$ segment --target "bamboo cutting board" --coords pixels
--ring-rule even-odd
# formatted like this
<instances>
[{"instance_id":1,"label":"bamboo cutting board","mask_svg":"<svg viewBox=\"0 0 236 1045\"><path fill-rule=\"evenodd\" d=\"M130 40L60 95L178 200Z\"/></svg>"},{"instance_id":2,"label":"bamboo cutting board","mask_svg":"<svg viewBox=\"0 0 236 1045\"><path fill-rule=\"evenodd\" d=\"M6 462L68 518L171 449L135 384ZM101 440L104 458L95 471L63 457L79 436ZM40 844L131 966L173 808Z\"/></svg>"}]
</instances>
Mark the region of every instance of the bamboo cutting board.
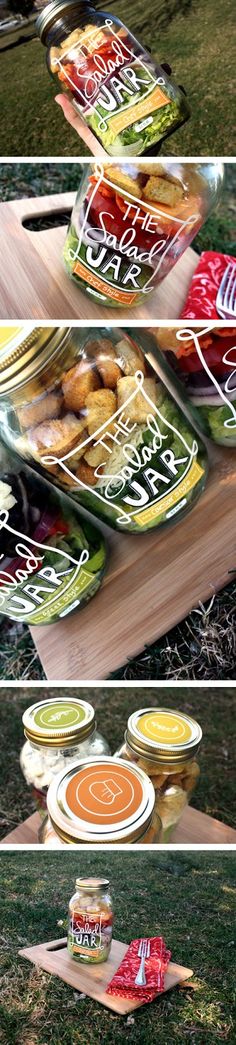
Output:
<instances>
[{"instance_id":1,"label":"bamboo cutting board","mask_svg":"<svg viewBox=\"0 0 236 1045\"><path fill-rule=\"evenodd\" d=\"M192 808L189 805L184 811L178 824L171 837L171 843L192 845L196 843L201 845L212 844L236 844L236 830L198 810ZM15 829L7 834L1 841L1 845L34 845L38 843L38 832L41 822L39 814L35 812Z\"/></svg>"},{"instance_id":2,"label":"bamboo cutting board","mask_svg":"<svg viewBox=\"0 0 236 1045\"><path fill-rule=\"evenodd\" d=\"M113 940L110 955L108 961L99 965L90 966L77 963L69 956L66 945L66 938L38 945L20 950L19 954L52 975L58 976L77 991L87 995L118 1014L125 1015L141 1007L142 1002L106 994L106 989L126 953L128 946L120 941ZM170 962L165 977L165 992L192 976L194 971Z\"/></svg>"},{"instance_id":3,"label":"bamboo cutting board","mask_svg":"<svg viewBox=\"0 0 236 1045\"><path fill-rule=\"evenodd\" d=\"M99 592L83 610L50 627L32 627L32 635L48 680L105 680L128 661L186 617L190 611L210 598L232 579L232 571L236 571L236 452L228 449L210 448L211 467L206 489L196 505L179 524L141 535L124 535L109 531L110 556L108 569Z\"/></svg>"},{"instance_id":4,"label":"bamboo cutting board","mask_svg":"<svg viewBox=\"0 0 236 1045\"><path fill-rule=\"evenodd\" d=\"M198 261L198 255L189 248L163 283L141 307L131 309L104 308L83 292L70 280L63 267L61 255L66 233L66 226L60 226L60 214L64 211L68 211L68 220L75 198L75 193L66 193L49 196L12 201L0 204L1 258L0 269L0 319L80 320L84 321L95 320L102 322L113 319L125 321L130 319L131 313L133 319L153 321L157 319L178 318L186 298L190 281ZM58 214L58 226L44 231L29 231L23 225L24 221L40 216L48 217L53 214Z\"/></svg>"}]
</instances>

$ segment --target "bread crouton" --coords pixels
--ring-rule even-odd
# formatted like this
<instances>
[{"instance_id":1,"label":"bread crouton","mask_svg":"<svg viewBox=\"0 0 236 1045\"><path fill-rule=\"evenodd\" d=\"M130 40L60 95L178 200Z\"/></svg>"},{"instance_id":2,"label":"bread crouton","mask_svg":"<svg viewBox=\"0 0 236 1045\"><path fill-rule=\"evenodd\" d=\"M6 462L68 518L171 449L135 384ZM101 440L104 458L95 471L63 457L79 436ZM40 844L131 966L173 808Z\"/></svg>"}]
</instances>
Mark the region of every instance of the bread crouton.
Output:
<instances>
[{"instance_id":1,"label":"bread crouton","mask_svg":"<svg viewBox=\"0 0 236 1045\"><path fill-rule=\"evenodd\" d=\"M139 185L138 178L134 179L132 178L126 173L123 170L112 165L105 167L105 173L106 177L110 182L114 183L121 189L136 196L139 191Z\"/></svg>"},{"instance_id":2,"label":"bread crouton","mask_svg":"<svg viewBox=\"0 0 236 1045\"><path fill-rule=\"evenodd\" d=\"M86 418L86 425L91 436L106 422L113 416L117 408L117 400L113 391L104 388L94 392L89 393L86 402L87 415Z\"/></svg>"},{"instance_id":3,"label":"bread crouton","mask_svg":"<svg viewBox=\"0 0 236 1045\"><path fill-rule=\"evenodd\" d=\"M65 404L68 410L78 413L83 409L87 397L89 393L100 387L100 380L98 374L89 361L81 360L63 376L62 383L62 387Z\"/></svg>"},{"instance_id":4,"label":"bread crouton","mask_svg":"<svg viewBox=\"0 0 236 1045\"><path fill-rule=\"evenodd\" d=\"M116 347L117 359L119 362L120 368L126 376L133 375L140 370L145 376L146 370L146 366L144 356L139 352L138 348L134 347L131 342L130 342L124 338L118 342ZM120 372L119 377L123 376Z\"/></svg>"},{"instance_id":5,"label":"bread crouton","mask_svg":"<svg viewBox=\"0 0 236 1045\"><path fill-rule=\"evenodd\" d=\"M53 391L48 394L45 394L29 403L19 408L17 412L18 414L18 419L22 428L27 429L39 424L45 420L58 418L63 400L61 391Z\"/></svg>"},{"instance_id":6,"label":"bread crouton","mask_svg":"<svg viewBox=\"0 0 236 1045\"><path fill-rule=\"evenodd\" d=\"M106 461L109 451L106 451L105 447L99 444L89 447L84 454L85 461L93 468L97 467L101 464Z\"/></svg>"},{"instance_id":7,"label":"bread crouton","mask_svg":"<svg viewBox=\"0 0 236 1045\"><path fill-rule=\"evenodd\" d=\"M150 176L143 190L143 198L149 201L160 203L169 206L174 206L183 198L184 194L183 188L181 184L176 184L166 178Z\"/></svg>"},{"instance_id":8,"label":"bread crouton","mask_svg":"<svg viewBox=\"0 0 236 1045\"><path fill-rule=\"evenodd\" d=\"M100 338L86 342L86 350L95 359L96 366L104 386L108 388L115 389L118 380L120 376L120 369L116 360L116 353L112 341L108 338Z\"/></svg>"},{"instance_id":9,"label":"bread crouton","mask_svg":"<svg viewBox=\"0 0 236 1045\"><path fill-rule=\"evenodd\" d=\"M71 449L83 440L83 436L85 425L85 421L80 421L72 414L68 414L62 419L48 421L39 425L28 433L28 440L32 450L42 456L48 451L60 458L70 451Z\"/></svg>"},{"instance_id":10,"label":"bread crouton","mask_svg":"<svg viewBox=\"0 0 236 1045\"><path fill-rule=\"evenodd\" d=\"M125 410L125 406L129 397L137 388L135 377L124 377L119 380L117 388L118 394L118 408L122 408L124 412L130 420L139 423L145 422L151 410L151 404L146 401L141 391L136 392L135 396L128 405ZM155 378L145 378L143 385L143 389L147 394L151 400L153 405L156 405L157 401L157 388Z\"/></svg>"},{"instance_id":11,"label":"bread crouton","mask_svg":"<svg viewBox=\"0 0 236 1045\"><path fill-rule=\"evenodd\" d=\"M83 483L90 486L95 486L98 481L97 477L95 476L95 472L93 468L86 462L84 458L81 459L78 469L76 473L76 477Z\"/></svg>"}]
</instances>

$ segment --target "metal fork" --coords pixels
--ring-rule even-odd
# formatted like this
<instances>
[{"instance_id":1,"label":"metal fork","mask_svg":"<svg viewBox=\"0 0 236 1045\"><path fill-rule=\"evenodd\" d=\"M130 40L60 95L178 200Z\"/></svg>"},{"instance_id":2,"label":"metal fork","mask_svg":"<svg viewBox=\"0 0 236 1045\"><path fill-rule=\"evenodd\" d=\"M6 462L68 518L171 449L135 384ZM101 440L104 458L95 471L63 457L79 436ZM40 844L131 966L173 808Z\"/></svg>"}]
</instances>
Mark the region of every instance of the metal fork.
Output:
<instances>
[{"instance_id":1,"label":"metal fork","mask_svg":"<svg viewBox=\"0 0 236 1045\"><path fill-rule=\"evenodd\" d=\"M225 319L236 318L236 263L229 263L226 268L219 287L216 299L216 308L219 315Z\"/></svg>"},{"instance_id":2,"label":"metal fork","mask_svg":"<svg viewBox=\"0 0 236 1045\"><path fill-rule=\"evenodd\" d=\"M141 960L138 972L135 981L135 985L139 986L146 985L145 966L145 961L150 955L150 940L144 939L140 941L138 952L138 956Z\"/></svg>"}]
</instances>

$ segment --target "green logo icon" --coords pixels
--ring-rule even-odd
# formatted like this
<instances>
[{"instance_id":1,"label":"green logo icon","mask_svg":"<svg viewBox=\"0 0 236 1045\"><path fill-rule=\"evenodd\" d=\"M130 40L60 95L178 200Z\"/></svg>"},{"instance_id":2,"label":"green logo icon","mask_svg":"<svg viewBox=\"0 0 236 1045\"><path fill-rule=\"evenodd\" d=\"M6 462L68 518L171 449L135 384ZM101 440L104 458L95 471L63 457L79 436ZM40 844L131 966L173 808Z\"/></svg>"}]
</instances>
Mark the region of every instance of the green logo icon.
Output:
<instances>
[{"instance_id":1,"label":"green logo icon","mask_svg":"<svg viewBox=\"0 0 236 1045\"><path fill-rule=\"evenodd\" d=\"M52 703L48 704L44 707L41 706L36 712L34 716L34 723L42 729L53 730L57 731L66 729L70 727L78 727L85 720L85 709L78 703L69 703L61 701L53 701Z\"/></svg>"}]
</instances>

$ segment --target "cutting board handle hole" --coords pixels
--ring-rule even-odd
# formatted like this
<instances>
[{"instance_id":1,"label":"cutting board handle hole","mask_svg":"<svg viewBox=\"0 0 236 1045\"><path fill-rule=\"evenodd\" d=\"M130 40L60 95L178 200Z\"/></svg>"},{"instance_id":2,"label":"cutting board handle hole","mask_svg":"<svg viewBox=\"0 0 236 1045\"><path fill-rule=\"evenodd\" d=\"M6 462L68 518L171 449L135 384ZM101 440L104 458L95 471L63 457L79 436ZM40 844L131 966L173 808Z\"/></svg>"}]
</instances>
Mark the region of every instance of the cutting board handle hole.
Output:
<instances>
[{"instance_id":1,"label":"cutting board handle hole","mask_svg":"<svg viewBox=\"0 0 236 1045\"><path fill-rule=\"evenodd\" d=\"M63 949L67 946L67 938L64 938L59 940L52 944L49 943L46 949L51 952L57 951Z\"/></svg>"},{"instance_id":2,"label":"cutting board handle hole","mask_svg":"<svg viewBox=\"0 0 236 1045\"><path fill-rule=\"evenodd\" d=\"M61 210L38 215L36 214L30 217L22 218L22 226L29 231L36 232L45 231L50 229L68 225L70 220L71 210Z\"/></svg>"}]
</instances>

